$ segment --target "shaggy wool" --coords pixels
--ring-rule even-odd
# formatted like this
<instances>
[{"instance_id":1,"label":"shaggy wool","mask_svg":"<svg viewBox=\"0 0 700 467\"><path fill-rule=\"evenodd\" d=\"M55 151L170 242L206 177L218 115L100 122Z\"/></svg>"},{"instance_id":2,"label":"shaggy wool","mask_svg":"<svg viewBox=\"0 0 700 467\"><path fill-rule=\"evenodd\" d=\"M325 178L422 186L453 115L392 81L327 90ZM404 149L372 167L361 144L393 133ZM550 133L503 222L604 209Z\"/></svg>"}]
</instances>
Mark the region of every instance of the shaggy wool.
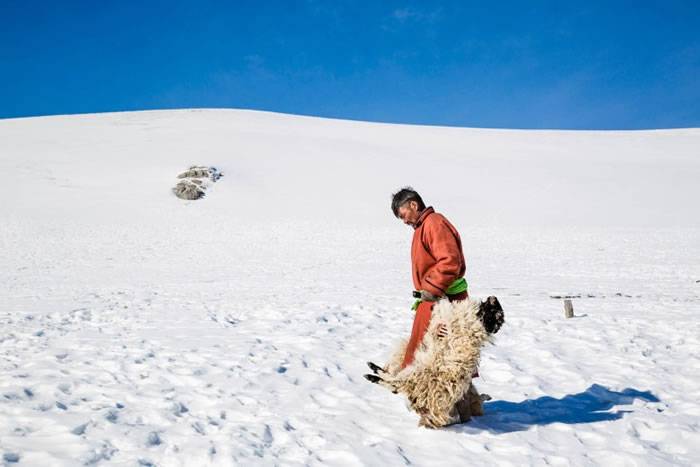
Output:
<instances>
[{"instance_id":1,"label":"shaggy wool","mask_svg":"<svg viewBox=\"0 0 700 467\"><path fill-rule=\"evenodd\" d=\"M177 176L180 180L173 189L173 193L179 198L187 200L196 200L205 196L206 191L212 183L218 181L223 174L215 167L197 166L190 166L190 168Z\"/></svg>"},{"instance_id":2,"label":"shaggy wool","mask_svg":"<svg viewBox=\"0 0 700 467\"><path fill-rule=\"evenodd\" d=\"M384 368L388 374L382 376L381 384L398 393L405 394L412 409L421 416L421 425L434 428L445 426L454 422L454 416L449 415L457 401L461 399L470 386L473 373L478 366L482 347L492 340L477 314L480 308L481 301L468 299L451 303L447 300L441 300L435 304L428 329L421 343L416 350L414 360L409 366L401 369L407 341L401 340ZM437 338L437 328L440 323L446 324L448 331L447 337Z\"/></svg>"}]
</instances>

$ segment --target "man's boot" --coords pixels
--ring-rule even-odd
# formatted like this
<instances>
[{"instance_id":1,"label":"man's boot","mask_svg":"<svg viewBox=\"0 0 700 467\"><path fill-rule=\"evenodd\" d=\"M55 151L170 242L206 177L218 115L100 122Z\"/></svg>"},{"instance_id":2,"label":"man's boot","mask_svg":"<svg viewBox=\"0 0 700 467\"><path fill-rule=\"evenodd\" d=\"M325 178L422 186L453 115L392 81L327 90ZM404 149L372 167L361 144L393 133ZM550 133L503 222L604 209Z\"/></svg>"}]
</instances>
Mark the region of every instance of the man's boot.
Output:
<instances>
[{"instance_id":1,"label":"man's boot","mask_svg":"<svg viewBox=\"0 0 700 467\"><path fill-rule=\"evenodd\" d=\"M469 388L467 392L467 396L469 408L471 415L478 416L484 415L484 411L481 397L473 384L470 384Z\"/></svg>"},{"instance_id":2,"label":"man's boot","mask_svg":"<svg viewBox=\"0 0 700 467\"><path fill-rule=\"evenodd\" d=\"M468 422L471 417L471 411L470 407L469 394L467 390L459 401L455 404L455 408L459 415L459 417L462 423Z\"/></svg>"}]
</instances>

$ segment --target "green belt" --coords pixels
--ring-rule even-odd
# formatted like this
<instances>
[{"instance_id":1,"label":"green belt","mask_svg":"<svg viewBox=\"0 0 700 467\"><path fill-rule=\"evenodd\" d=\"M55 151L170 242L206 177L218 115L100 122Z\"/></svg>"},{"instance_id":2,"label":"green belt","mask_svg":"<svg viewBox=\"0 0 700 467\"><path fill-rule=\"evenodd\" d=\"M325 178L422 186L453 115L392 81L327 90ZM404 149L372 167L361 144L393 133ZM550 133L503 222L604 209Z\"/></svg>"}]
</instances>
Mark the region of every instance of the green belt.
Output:
<instances>
[{"instance_id":1,"label":"green belt","mask_svg":"<svg viewBox=\"0 0 700 467\"><path fill-rule=\"evenodd\" d=\"M461 277L452 282L445 291L447 295L455 295L461 293L466 292L468 288L468 283L464 277ZM412 306L411 309L415 311L423 300L421 299L417 299Z\"/></svg>"}]
</instances>

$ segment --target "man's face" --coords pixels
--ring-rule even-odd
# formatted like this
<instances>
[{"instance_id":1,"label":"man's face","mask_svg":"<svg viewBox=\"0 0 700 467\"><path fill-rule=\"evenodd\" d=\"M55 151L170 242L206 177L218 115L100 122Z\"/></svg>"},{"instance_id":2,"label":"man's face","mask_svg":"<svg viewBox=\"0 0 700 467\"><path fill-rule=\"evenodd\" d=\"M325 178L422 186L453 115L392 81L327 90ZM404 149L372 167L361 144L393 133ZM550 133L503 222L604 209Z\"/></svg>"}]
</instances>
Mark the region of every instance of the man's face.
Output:
<instances>
[{"instance_id":1,"label":"man's face","mask_svg":"<svg viewBox=\"0 0 700 467\"><path fill-rule=\"evenodd\" d=\"M410 226L414 226L420 216L420 212L418 209L418 203L415 201L409 201L401 205L398 209L398 218L402 220L405 224Z\"/></svg>"}]
</instances>

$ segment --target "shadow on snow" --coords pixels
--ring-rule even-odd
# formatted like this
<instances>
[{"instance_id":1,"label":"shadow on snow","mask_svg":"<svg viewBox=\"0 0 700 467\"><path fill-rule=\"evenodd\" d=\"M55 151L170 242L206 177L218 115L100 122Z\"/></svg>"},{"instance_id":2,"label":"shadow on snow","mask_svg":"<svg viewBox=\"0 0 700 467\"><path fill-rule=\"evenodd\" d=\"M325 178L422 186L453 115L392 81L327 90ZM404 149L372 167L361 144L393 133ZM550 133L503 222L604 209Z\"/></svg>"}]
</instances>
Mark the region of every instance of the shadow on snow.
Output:
<instances>
[{"instance_id":1,"label":"shadow on snow","mask_svg":"<svg viewBox=\"0 0 700 467\"><path fill-rule=\"evenodd\" d=\"M611 390L596 383L581 393L569 395L559 399L547 396L517 402L503 401L493 401L484 403L485 416L474 418L467 424L453 426L454 431L477 429L485 429L494 433L503 433L527 430L533 426L556 423L577 424L618 420L632 410L620 410L610 411L621 405L628 405L633 403L635 399L641 399L648 402L660 402L658 398L649 391L644 391L628 388L619 392Z\"/></svg>"}]
</instances>

